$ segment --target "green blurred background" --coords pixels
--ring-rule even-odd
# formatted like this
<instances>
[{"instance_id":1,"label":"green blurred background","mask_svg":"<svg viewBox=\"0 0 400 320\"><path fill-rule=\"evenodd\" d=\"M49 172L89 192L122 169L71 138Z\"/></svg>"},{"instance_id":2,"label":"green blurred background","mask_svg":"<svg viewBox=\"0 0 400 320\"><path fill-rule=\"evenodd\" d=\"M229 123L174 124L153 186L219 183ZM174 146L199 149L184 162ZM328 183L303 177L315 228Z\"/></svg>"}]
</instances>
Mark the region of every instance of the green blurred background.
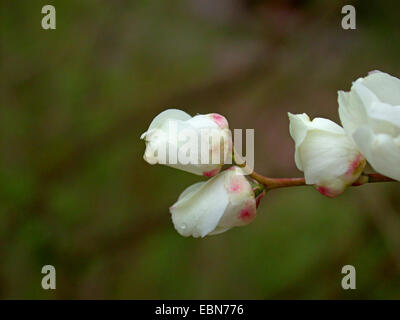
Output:
<instances>
[{"instance_id":1,"label":"green blurred background","mask_svg":"<svg viewBox=\"0 0 400 320\"><path fill-rule=\"evenodd\" d=\"M398 184L374 184L350 189L337 199L325 198L311 188L303 187L271 191L262 201L256 220L248 226L203 239L183 238L173 229L168 208L188 185L198 181L199 177L163 166L152 166L143 161L144 143L138 139L156 114L169 107L178 107L192 114L218 112L227 117L231 128L255 128L255 171L271 176L301 176L294 163L294 146L288 132L287 112L306 112L312 117L328 117L338 122L336 92L340 89L348 90L353 80L376 68L400 77L400 1L266 1L238 0L120 1L70 0L66 1L8 0L1 3L0 209L0 298L66 299L195 299L199 298L250 299L366 299L400 298L400 193ZM41 267L47 264L55 265L57 273L57 290L41 289ZM341 7L353 3L357 13L357 30L342 30ZM42 30L41 7L51 3L56 7L57 30ZM343 290L341 268L349 263L357 269L357 290Z\"/></svg>"}]
</instances>

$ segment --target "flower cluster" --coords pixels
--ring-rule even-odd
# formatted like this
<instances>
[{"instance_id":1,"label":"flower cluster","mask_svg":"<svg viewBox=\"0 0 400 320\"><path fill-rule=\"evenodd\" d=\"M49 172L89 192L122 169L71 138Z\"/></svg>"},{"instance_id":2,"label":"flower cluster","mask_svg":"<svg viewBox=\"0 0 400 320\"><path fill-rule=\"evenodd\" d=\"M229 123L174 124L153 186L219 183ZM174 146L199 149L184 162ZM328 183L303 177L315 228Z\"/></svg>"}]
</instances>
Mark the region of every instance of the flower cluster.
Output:
<instances>
[{"instance_id":1,"label":"flower cluster","mask_svg":"<svg viewBox=\"0 0 400 320\"><path fill-rule=\"evenodd\" d=\"M349 92L338 91L339 114L343 128L330 120L321 118L316 118L311 121L306 114L293 115L289 113L290 125L290 133L295 142L295 161L298 169L304 172L306 184L316 185L317 190L325 196L334 197L342 193L346 187L356 182L359 178L367 162L378 172L396 180L400 180L400 79L379 71L372 71L367 77L357 79L353 84Z\"/></svg>"},{"instance_id":2,"label":"flower cluster","mask_svg":"<svg viewBox=\"0 0 400 320\"><path fill-rule=\"evenodd\" d=\"M170 207L173 222L176 229L183 236L203 237L209 235L221 233L235 226L240 226L248 224L255 218L257 205L264 194L263 186L252 179L247 178L245 170L237 166L232 166L228 169L220 172L223 165L231 163L232 147L232 140L227 119L218 114L197 115L193 117L183 111L175 109L170 109L161 113L153 120L148 129L141 138L146 140L146 147L144 158L149 164L160 163L198 175L202 175L211 179L190 186L180 195L176 203ZM189 150L193 161L184 161ZM205 161L200 160L205 156Z\"/></svg>"},{"instance_id":3,"label":"flower cluster","mask_svg":"<svg viewBox=\"0 0 400 320\"><path fill-rule=\"evenodd\" d=\"M150 164L160 163L198 175L202 175L210 179L190 186L180 195L176 203L169 208L175 228L183 236L203 237L221 233L233 227L246 225L255 218L258 205L266 190L278 187L306 184L314 185L319 192L328 197L335 197L342 193L348 186L368 182L362 174L367 162L379 173L387 176L384 181L392 179L400 181L400 80L383 72L374 71L364 78L356 79L349 92L338 91L339 114L343 127L327 119L317 117L311 121L307 114L289 114L290 125L289 132L295 143L295 162L298 169L304 172L305 179L300 178L278 179L267 178L251 172L246 167L234 165L221 172L223 164L232 164L233 143L228 123L225 117L216 113L192 116L180 110L170 109L158 115L151 123L148 129L141 137L146 143L144 158Z\"/></svg>"}]
</instances>

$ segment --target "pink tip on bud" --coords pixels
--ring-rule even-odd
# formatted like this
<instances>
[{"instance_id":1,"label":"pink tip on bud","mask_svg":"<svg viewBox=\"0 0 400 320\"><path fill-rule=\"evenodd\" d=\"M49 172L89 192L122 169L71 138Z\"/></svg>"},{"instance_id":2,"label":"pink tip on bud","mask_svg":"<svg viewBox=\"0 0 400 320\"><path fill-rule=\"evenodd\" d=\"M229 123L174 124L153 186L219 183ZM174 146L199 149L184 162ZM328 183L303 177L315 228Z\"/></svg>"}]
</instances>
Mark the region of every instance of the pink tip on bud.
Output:
<instances>
[{"instance_id":1,"label":"pink tip on bud","mask_svg":"<svg viewBox=\"0 0 400 320\"><path fill-rule=\"evenodd\" d=\"M240 211L239 218L240 219L247 222L253 220L255 217L255 209L253 206L247 205Z\"/></svg>"},{"instance_id":2,"label":"pink tip on bud","mask_svg":"<svg viewBox=\"0 0 400 320\"><path fill-rule=\"evenodd\" d=\"M316 188L318 192L319 192L323 195L330 198L333 198L339 195L341 193L336 193L332 191L332 190L327 187L323 186L317 186Z\"/></svg>"},{"instance_id":3,"label":"pink tip on bud","mask_svg":"<svg viewBox=\"0 0 400 320\"><path fill-rule=\"evenodd\" d=\"M208 177L212 177L217 174L219 173L220 169L221 168L216 168L218 169L214 169L209 171L203 172L203 176Z\"/></svg>"},{"instance_id":4,"label":"pink tip on bud","mask_svg":"<svg viewBox=\"0 0 400 320\"><path fill-rule=\"evenodd\" d=\"M358 154L356 158L352 161L349 168L346 172L345 174L349 176L353 175L353 174L358 168L361 164L361 162L363 159L361 154Z\"/></svg>"},{"instance_id":5,"label":"pink tip on bud","mask_svg":"<svg viewBox=\"0 0 400 320\"><path fill-rule=\"evenodd\" d=\"M225 129L223 128L228 128L228 123L226 119L226 118L221 115L214 113L210 115L211 116L213 120L220 128Z\"/></svg>"}]
</instances>

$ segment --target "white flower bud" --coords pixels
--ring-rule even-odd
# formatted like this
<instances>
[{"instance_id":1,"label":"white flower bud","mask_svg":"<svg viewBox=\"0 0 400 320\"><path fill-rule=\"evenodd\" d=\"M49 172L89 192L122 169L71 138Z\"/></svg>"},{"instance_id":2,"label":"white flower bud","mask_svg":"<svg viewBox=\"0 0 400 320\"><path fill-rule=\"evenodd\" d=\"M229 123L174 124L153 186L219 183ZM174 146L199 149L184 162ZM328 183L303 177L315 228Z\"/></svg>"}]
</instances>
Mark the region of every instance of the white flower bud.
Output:
<instances>
[{"instance_id":1,"label":"white flower bud","mask_svg":"<svg viewBox=\"0 0 400 320\"><path fill-rule=\"evenodd\" d=\"M322 194L329 197L334 197L342 193L346 187L350 185L358 179L365 165L365 160L355 145L348 137L342 127L327 119L321 118L315 118L312 122L306 114L302 114L294 115L289 112L290 126L290 133L295 143L295 160L297 168L304 172L306 183L315 185L318 191Z\"/></svg>"},{"instance_id":2,"label":"white flower bud","mask_svg":"<svg viewBox=\"0 0 400 320\"><path fill-rule=\"evenodd\" d=\"M154 118L146 132L142 134L141 139L145 139L146 143L146 147L144 158L150 164L161 163L182 170L199 175L203 175L209 177L216 175L220 170L223 164L229 162L232 152L232 140L227 120L222 116L218 114L197 115L193 117L183 111L175 109L168 109Z\"/></svg>"},{"instance_id":3,"label":"white flower bud","mask_svg":"<svg viewBox=\"0 0 400 320\"><path fill-rule=\"evenodd\" d=\"M222 233L233 227L245 225L251 222L256 217L256 199L251 185L241 168L235 166L222 172L216 176L204 182L200 182L190 186L179 196L178 200L170 209L174 226L179 233L184 236L202 237Z\"/></svg>"},{"instance_id":4,"label":"white flower bud","mask_svg":"<svg viewBox=\"0 0 400 320\"><path fill-rule=\"evenodd\" d=\"M353 84L350 92L338 91L339 114L342 124L347 133L355 143L367 160L376 171L387 176L400 181L400 79L379 71L375 71L370 73L367 77L357 79Z\"/></svg>"}]
</instances>

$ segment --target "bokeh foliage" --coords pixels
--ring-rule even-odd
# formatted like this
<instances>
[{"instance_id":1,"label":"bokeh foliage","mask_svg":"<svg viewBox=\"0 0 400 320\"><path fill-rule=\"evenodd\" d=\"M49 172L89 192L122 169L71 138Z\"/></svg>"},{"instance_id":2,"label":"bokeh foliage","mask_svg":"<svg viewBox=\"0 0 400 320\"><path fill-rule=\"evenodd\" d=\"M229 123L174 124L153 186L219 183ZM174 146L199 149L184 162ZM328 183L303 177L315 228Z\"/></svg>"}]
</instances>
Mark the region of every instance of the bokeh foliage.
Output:
<instances>
[{"instance_id":1,"label":"bokeh foliage","mask_svg":"<svg viewBox=\"0 0 400 320\"><path fill-rule=\"evenodd\" d=\"M293 159L293 144L288 133L287 112L307 112L311 117L322 116L338 121L336 95L338 89L348 90L352 81L376 68L400 76L400 33L398 21L399 1L289 1L219 0L141 1L71 0L66 1L10 0L1 3L0 205L0 297L44 299L114 298L137 299L253 298L258 299L283 298L342 298L400 298L400 213L399 186L395 184L370 185L351 189L337 199L326 199L310 187L271 191L264 199L253 224L202 240L180 237L171 224L168 208L185 188L200 178L167 167L147 165L142 158L145 144L139 138L155 115L167 107L179 107L192 114L218 112L226 116L232 128L255 128L256 170L270 176L298 176ZM341 267L348 263L357 268L357 291L344 291L341 287ZM41 288L41 267L46 264L55 265L57 272L57 290L48 292ZM357 29L344 31L340 26L342 6L351 2L357 9ZM57 28L53 32L41 29L41 7L52 3L57 9Z\"/></svg>"}]
</instances>

